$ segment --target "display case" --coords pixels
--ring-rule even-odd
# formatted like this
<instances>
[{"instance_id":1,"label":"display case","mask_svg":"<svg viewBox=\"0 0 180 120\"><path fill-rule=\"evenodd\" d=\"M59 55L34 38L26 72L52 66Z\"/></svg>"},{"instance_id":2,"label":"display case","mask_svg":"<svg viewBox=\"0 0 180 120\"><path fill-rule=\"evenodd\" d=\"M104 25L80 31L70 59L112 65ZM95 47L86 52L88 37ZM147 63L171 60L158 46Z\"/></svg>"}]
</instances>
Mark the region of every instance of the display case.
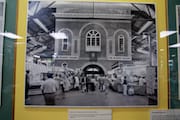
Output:
<instances>
[{"instance_id":1,"label":"display case","mask_svg":"<svg viewBox=\"0 0 180 120\"><path fill-rule=\"evenodd\" d=\"M175 31L175 34L170 35L169 38L169 76L170 82L169 87L170 87L169 91L170 95L170 108L179 108L180 106L180 89L179 85L180 85L179 73L180 69L179 62L180 58L179 53L179 34L180 16L180 2L177 0L170 1L170 0L168 2L168 30L171 31Z\"/></svg>"}]
</instances>

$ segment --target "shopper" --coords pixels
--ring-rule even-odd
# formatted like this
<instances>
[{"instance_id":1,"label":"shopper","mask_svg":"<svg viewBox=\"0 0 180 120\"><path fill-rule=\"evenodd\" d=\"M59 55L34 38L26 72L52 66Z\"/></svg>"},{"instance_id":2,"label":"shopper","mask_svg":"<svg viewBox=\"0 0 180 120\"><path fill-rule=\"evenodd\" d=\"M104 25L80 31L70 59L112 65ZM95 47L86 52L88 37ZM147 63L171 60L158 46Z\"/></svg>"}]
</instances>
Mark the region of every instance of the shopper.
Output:
<instances>
[{"instance_id":1,"label":"shopper","mask_svg":"<svg viewBox=\"0 0 180 120\"><path fill-rule=\"evenodd\" d=\"M29 76L30 72L29 70L26 70L25 83L25 99L28 99L29 98L28 93L30 86L30 74Z\"/></svg>"},{"instance_id":2,"label":"shopper","mask_svg":"<svg viewBox=\"0 0 180 120\"><path fill-rule=\"evenodd\" d=\"M81 79L81 86L83 94L85 92L87 92L87 78L85 74L83 72Z\"/></svg>"},{"instance_id":3,"label":"shopper","mask_svg":"<svg viewBox=\"0 0 180 120\"><path fill-rule=\"evenodd\" d=\"M123 87L123 95L127 95L127 80L126 76L124 76Z\"/></svg>"},{"instance_id":4,"label":"shopper","mask_svg":"<svg viewBox=\"0 0 180 120\"><path fill-rule=\"evenodd\" d=\"M47 76L47 78L41 86L42 93L43 93L46 105L55 105L55 97L56 93L59 88L59 86L58 82L53 79L53 75L50 73L48 73Z\"/></svg>"},{"instance_id":5,"label":"shopper","mask_svg":"<svg viewBox=\"0 0 180 120\"><path fill-rule=\"evenodd\" d=\"M104 79L106 79L102 76L104 75L102 75L100 76L98 82L99 80L99 88L100 92L103 92L105 88L104 83Z\"/></svg>"}]
</instances>

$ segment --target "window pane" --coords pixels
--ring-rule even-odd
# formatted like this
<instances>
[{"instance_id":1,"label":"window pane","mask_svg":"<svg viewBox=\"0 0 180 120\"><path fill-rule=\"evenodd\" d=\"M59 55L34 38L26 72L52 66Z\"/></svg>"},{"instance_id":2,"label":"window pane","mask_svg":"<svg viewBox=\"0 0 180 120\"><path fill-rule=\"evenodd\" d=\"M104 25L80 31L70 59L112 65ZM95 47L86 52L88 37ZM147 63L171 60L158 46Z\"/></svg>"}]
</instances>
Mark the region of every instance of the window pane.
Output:
<instances>
[{"instance_id":1,"label":"window pane","mask_svg":"<svg viewBox=\"0 0 180 120\"><path fill-rule=\"evenodd\" d=\"M90 46L90 38L87 38L87 46Z\"/></svg>"},{"instance_id":2,"label":"window pane","mask_svg":"<svg viewBox=\"0 0 180 120\"><path fill-rule=\"evenodd\" d=\"M67 50L68 49L68 45L66 44L63 45L63 50Z\"/></svg>"},{"instance_id":3,"label":"window pane","mask_svg":"<svg viewBox=\"0 0 180 120\"><path fill-rule=\"evenodd\" d=\"M119 51L122 52L124 51L124 37L123 36L119 36Z\"/></svg>"},{"instance_id":4,"label":"window pane","mask_svg":"<svg viewBox=\"0 0 180 120\"><path fill-rule=\"evenodd\" d=\"M62 40L62 51L67 51L68 49L68 40L69 39L65 38L63 39Z\"/></svg>"},{"instance_id":5,"label":"window pane","mask_svg":"<svg viewBox=\"0 0 180 120\"><path fill-rule=\"evenodd\" d=\"M96 40L96 45L99 46L100 46L100 41L98 37Z\"/></svg>"},{"instance_id":6,"label":"window pane","mask_svg":"<svg viewBox=\"0 0 180 120\"><path fill-rule=\"evenodd\" d=\"M95 46L95 38L92 38L92 46Z\"/></svg>"},{"instance_id":7,"label":"window pane","mask_svg":"<svg viewBox=\"0 0 180 120\"><path fill-rule=\"evenodd\" d=\"M74 50L74 51L76 54L78 50L77 49L78 47L77 40L74 41L74 47L75 45Z\"/></svg>"},{"instance_id":8,"label":"window pane","mask_svg":"<svg viewBox=\"0 0 180 120\"><path fill-rule=\"evenodd\" d=\"M96 30L95 32L94 30L94 34L97 34Z\"/></svg>"},{"instance_id":9,"label":"window pane","mask_svg":"<svg viewBox=\"0 0 180 120\"><path fill-rule=\"evenodd\" d=\"M92 35L89 33L86 35L89 37Z\"/></svg>"},{"instance_id":10,"label":"window pane","mask_svg":"<svg viewBox=\"0 0 180 120\"><path fill-rule=\"evenodd\" d=\"M93 31L91 29L90 34L93 34Z\"/></svg>"},{"instance_id":11,"label":"window pane","mask_svg":"<svg viewBox=\"0 0 180 120\"><path fill-rule=\"evenodd\" d=\"M68 40L66 39L64 39L64 43L67 43Z\"/></svg>"}]
</instances>

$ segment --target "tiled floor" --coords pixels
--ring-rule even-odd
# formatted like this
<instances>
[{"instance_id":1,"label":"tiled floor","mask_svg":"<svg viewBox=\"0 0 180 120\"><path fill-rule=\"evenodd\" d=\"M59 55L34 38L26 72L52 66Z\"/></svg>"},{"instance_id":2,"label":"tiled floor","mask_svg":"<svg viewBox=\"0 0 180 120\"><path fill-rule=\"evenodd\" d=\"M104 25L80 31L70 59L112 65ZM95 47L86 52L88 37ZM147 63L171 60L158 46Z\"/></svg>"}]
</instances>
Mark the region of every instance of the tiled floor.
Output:
<instances>
[{"instance_id":1,"label":"tiled floor","mask_svg":"<svg viewBox=\"0 0 180 120\"><path fill-rule=\"evenodd\" d=\"M126 96L121 93L118 93L110 89L109 88L107 93L103 92L101 92L98 90L97 90L93 92L84 93L81 91L77 91L77 90L65 92L64 96L60 91L58 95L57 93L56 100L56 106L116 106L125 106L123 107L130 106L147 106L148 104L148 98L145 96L140 96L136 95L130 96ZM43 95L42 95L40 90L38 89L36 90L31 90L29 91L30 95L28 100L26 100L26 105L31 105L40 106L45 104ZM38 95L35 95L36 94Z\"/></svg>"}]
</instances>

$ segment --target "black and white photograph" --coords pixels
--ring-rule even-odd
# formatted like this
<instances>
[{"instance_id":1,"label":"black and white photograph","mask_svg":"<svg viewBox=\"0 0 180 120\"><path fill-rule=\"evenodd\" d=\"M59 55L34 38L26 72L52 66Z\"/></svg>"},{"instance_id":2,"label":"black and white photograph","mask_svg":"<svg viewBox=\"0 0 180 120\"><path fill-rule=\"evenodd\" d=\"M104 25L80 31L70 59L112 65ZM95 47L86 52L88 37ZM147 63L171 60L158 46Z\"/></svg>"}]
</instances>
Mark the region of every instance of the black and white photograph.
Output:
<instances>
[{"instance_id":1,"label":"black and white photograph","mask_svg":"<svg viewBox=\"0 0 180 120\"><path fill-rule=\"evenodd\" d=\"M135 3L113 2L78 2L46 0L47 1L37 1L33 0L28 2L27 29L26 57L25 86L24 88L25 106L30 106L73 107L149 107L158 105L158 84L157 43L156 6L152 3Z\"/></svg>"},{"instance_id":2,"label":"black and white photograph","mask_svg":"<svg viewBox=\"0 0 180 120\"><path fill-rule=\"evenodd\" d=\"M3 56L3 36L0 36L0 107L1 105L1 94L2 80L2 70ZM4 1L0 0L0 32L1 34L4 30L4 13L5 7L4 9L5 5Z\"/></svg>"}]
</instances>

